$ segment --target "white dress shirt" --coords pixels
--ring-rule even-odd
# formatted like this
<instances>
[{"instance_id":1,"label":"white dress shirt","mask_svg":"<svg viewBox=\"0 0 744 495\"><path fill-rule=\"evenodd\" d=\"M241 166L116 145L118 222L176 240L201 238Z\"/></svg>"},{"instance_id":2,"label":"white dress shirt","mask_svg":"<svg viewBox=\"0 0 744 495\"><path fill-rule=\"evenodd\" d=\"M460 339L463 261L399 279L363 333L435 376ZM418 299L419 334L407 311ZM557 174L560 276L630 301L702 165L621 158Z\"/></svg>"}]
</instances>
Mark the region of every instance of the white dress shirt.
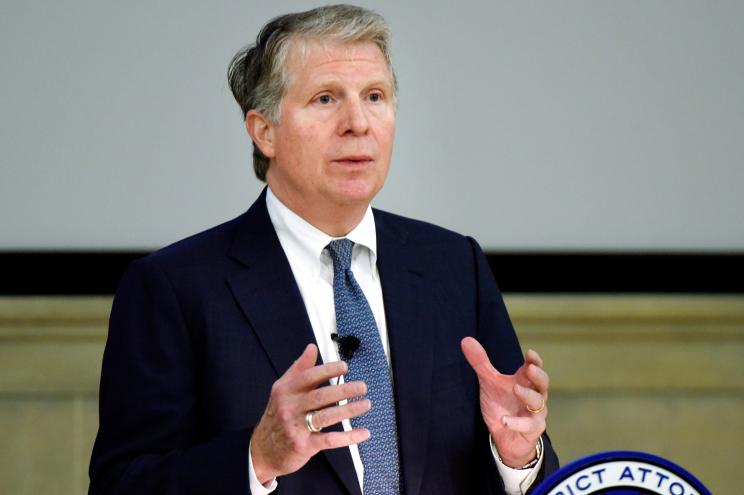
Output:
<instances>
[{"instance_id":1,"label":"white dress shirt","mask_svg":"<svg viewBox=\"0 0 744 495\"><path fill-rule=\"evenodd\" d=\"M325 248L334 238L314 227L284 205L268 187L266 197L269 216L287 258L303 299L323 363L340 360L336 343L331 338L331 334L336 332L336 321L333 292L333 261ZM361 222L344 237L354 242L352 254L351 269L369 304L379 329L382 343L389 366L391 361L382 291L377 265L376 229L371 207L368 207ZM495 460L509 495L522 495L532 483L539 470L542 460L531 470L512 469L500 462L492 444ZM249 476L251 493L255 495L265 495L275 490L278 484L275 479L266 487L256 478L249 449ZM363 468L357 445L350 445L349 449L360 486L363 487ZM351 430L350 420L341 422L345 431Z\"/></svg>"}]
</instances>

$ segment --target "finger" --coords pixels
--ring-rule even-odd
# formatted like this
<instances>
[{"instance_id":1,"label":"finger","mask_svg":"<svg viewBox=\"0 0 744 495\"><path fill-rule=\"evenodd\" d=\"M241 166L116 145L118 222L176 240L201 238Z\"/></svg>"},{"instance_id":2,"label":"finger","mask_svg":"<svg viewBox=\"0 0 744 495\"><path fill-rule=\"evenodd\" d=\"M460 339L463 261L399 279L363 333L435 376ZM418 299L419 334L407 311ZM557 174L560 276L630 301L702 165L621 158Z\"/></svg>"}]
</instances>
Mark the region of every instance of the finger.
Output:
<instances>
[{"instance_id":1,"label":"finger","mask_svg":"<svg viewBox=\"0 0 744 495\"><path fill-rule=\"evenodd\" d=\"M539 354L533 349L528 349L525 355L525 361L529 363L533 363L540 368L544 368L543 361Z\"/></svg>"},{"instance_id":2,"label":"finger","mask_svg":"<svg viewBox=\"0 0 744 495\"><path fill-rule=\"evenodd\" d=\"M367 399L362 399L357 401L352 401L342 406L334 406L316 411L313 415L313 425L317 428L324 428L338 423L344 420L353 418L364 414L370 410L371 406L371 402Z\"/></svg>"},{"instance_id":3,"label":"finger","mask_svg":"<svg viewBox=\"0 0 744 495\"><path fill-rule=\"evenodd\" d=\"M306 410L317 410L336 403L363 395L367 392L367 387L365 383L360 381L343 383L342 385L330 385L318 388L309 393L306 400Z\"/></svg>"},{"instance_id":4,"label":"finger","mask_svg":"<svg viewBox=\"0 0 744 495\"><path fill-rule=\"evenodd\" d=\"M283 375L287 377L291 377L300 373L304 370L311 368L315 365L317 358L317 347L312 343L307 345L303 352L298 359L296 359Z\"/></svg>"},{"instance_id":5,"label":"finger","mask_svg":"<svg viewBox=\"0 0 744 495\"><path fill-rule=\"evenodd\" d=\"M361 443L370 437L370 432L366 429L353 429L349 431L339 432L331 432L314 434L310 437L311 443L317 451L344 447L348 447L349 445Z\"/></svg>"},{"instance_id":6,"label":"finger","mask_svg":"<svg viewBox=\"0 0 744 495\"><path fill-rule=\"evenodd\" d=\"M545 431L545 421L542 417L535 415L536 416L528 417L504 416L502 419L502 424L508 429L515 432L523 434L529 437L538 437Z\"/></svg>"},{"instance_id":7,"label":"finger","mask_svg":"<svg viewBox=\"0 0 744 495\"><path fill-rule=\"evenodd\" d=\"M332 378L344 375L348 370L348 365L343 361L336 361L319 365L303 370L296 378L297 381L296 386L303 389L313 389L327 382Z\"/></svg>"},{"instance_id":8,"label":"finger","mask_svg":"<svg viewBox=\"0 0 744 495\"><path fill-rule=\"evenodd\" d=\"M546 402L544 396L535 390L519 385L514 385L514 391L517 396L522 402L528 410L534 411L541 410L544 408Z\"/></svg>"},{"instance_id":9,"label":"finger","mask_svg":"<svg viewBox=\"0 0 744 495\"><path fill-rule=\"evenodd\" d=\"M498 372L492 365L485 350L477 340L471 337L465 337L461 342L461 349L467 361L479 377L488 377L488 376Z\"/></svg>"},{"instance_id":10,"label":"finger","mask_svg":"<svg viewBox=\"0 0 744 495\"><path fill-rule=\"evenodd\" d=\"M549 376L545 370L536 366L532 364L526 369L527 376L530 381L538 392L546 396L548 391L550 380Z\"/></svg>"}]
</instances>

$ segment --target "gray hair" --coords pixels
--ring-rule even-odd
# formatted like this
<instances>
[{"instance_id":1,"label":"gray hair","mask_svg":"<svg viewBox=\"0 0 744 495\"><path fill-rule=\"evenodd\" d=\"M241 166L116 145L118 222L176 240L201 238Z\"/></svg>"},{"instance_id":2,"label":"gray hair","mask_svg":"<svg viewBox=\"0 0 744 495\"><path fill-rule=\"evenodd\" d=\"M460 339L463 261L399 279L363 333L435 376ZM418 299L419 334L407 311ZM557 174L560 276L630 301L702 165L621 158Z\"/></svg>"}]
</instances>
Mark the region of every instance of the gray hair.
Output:
<instances>
[{"instance_id":1,"label":"gray hair","mask_svg":"<svg viewBox=\"0 0 744 495\"><path fill-rule=\"evenodd\" d=\"M302 12L275 17L260 30L255 43L242 48L233 58L228 68L228 81L232 92L242 111L244 119L249 111L254 109L262 114L272 123L277 124L280 118L281 102L289 86L289 75L286 70L289 49L294 39L313 39L333 41L344 43L373 42L379 47L390 71L393 84L394 100L397 92L397 80L392 66L390 44L390 29L384 18L375 12L356 6L342 4L325 6ZM253 148L254 171L257 178L265 183L270 161L254 143Z\"/></svg>"}]
</instances>

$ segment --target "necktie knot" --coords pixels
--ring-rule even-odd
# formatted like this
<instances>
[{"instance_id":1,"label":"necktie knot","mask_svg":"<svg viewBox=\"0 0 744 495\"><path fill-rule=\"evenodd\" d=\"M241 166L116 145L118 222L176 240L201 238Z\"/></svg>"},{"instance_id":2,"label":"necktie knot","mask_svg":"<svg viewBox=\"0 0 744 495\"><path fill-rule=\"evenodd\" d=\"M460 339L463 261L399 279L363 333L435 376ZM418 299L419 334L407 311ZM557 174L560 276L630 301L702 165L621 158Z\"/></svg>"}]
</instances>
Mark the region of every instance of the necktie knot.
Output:
<instances>
[{"instance_id":1,"label":"necktie knot","mask_svg":"<svg viewBox=\"0 0 744 495\"><path fill-rule=\"evenodd\" d=\"M349 270L351 266L352 251L354 242L346 238L330 241L327 247L334 264L334 272Z\"/></svg>"}]
</instances>

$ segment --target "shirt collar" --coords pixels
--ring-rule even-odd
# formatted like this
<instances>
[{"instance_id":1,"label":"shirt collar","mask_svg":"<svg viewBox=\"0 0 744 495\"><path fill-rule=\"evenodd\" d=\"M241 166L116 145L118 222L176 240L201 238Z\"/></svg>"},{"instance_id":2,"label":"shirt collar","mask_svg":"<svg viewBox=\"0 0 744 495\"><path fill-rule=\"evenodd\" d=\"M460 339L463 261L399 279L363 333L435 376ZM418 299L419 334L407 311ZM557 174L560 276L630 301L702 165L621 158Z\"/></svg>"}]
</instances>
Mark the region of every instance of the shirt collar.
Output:
<instances>
[{"instance_id":1,"label":"shirt collar","mask_svg":"<svg viewBox=\"0 0 744 495\"><path fill-rule=\"evenodd\" d=\"M271 189L267 187L266 202L269 216L284 249L294 269L294 259L298 264L297 268L311 272L315 277L320 273L322 251L331 241L338 238L330 236L312 225L291 210L274 195ZM374 274L376 261L376 228L371 206L368 206L360 223L344 237L354 242L356 251L358 246L366 248L369 252L370 269Z\"/></svg>"}]
</instances>

